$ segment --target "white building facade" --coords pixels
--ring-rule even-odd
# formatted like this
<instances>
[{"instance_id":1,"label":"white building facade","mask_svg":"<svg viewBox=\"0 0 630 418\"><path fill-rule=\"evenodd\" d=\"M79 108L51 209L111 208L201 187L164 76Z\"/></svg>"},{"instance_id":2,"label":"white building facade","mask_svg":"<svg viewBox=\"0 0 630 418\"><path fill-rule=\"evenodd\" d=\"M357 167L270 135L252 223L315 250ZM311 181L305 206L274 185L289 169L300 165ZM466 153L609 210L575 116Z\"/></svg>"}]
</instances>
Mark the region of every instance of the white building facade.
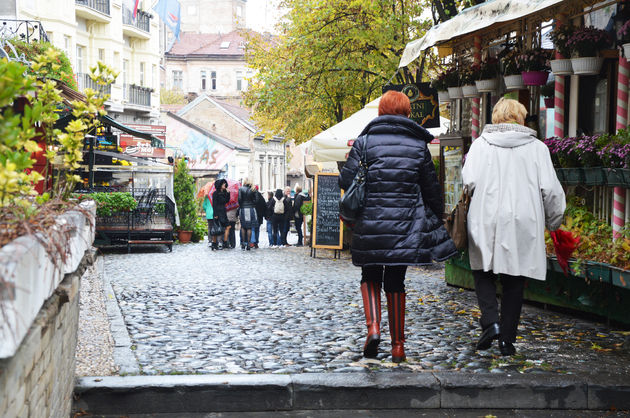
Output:
<instances>
[{"instance_id":1,"label":"white building facade","mask_svg":"<svg viewBox=\"0 0 630 418\"><path fill-rule=\"evenodd\" d=\"M108 92L111 96L106 105L108 113L120 122L148 124L156 124L159 118L159 17L150 11L151 0L140 0L138 12L135 18L132 11L120 0L2 0L0 4L0 21L5 23L5 28L18 25L25 20L40 22L52 44L65 51L71 61L80 91L87 87L96 88L88 76L90 67L101 61L120 73Z\"/></svg>"}]
</instances>

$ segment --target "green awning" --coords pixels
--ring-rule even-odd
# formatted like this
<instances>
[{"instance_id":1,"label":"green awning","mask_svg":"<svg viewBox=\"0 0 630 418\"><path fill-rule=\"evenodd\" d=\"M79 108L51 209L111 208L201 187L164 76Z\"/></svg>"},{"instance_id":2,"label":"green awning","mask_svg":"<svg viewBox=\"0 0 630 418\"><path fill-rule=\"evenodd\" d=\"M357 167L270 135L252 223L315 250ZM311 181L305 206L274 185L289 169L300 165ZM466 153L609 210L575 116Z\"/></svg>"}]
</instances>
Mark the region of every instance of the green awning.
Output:
<instances>
[{"instance_id":1,"label":"green awning","mask_svg":"<svg viewBox=\"0 0 630 418\"><path fill-rule=\"evenodd\" d=\"M110 117L106 115L99 118L103 124L112 126L126 133L136 137L151 141L151 146L158 148L165 148L164 144L161 140L149 133L136 130L126 126L118 122Z\"/></svg>"}]
</instances>

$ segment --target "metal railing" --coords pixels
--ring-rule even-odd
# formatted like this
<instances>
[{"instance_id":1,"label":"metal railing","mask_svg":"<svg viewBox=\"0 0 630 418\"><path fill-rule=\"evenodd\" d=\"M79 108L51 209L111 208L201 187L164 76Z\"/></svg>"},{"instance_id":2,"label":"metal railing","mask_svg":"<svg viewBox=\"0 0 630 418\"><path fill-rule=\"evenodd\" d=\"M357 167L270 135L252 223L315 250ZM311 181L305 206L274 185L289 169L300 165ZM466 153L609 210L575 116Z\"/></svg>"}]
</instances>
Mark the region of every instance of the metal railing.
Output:
<instances>
[{"instance_id":1,"label":"metal railing","mask_svg":"<svg viewBox=\"0 0 630 418\"><path fill-rule=\"evenodd\" d=\"M111 85L104 86L97 83L91 79L90 74L86 73L76 73L77 82L79 90L82 91L87 88L90 88L97 91L101 92L102 94L106 94L111 95Z\"/></svg>"},{"instance_id":2,"label":"metal railing","mask_svg":"<svg viewBox=\"0 0 630 418\"><path fill-rule=\"evenodd\" d=\"M44 30L40 21L31 20L0 19L0 40L6 41L4 40L18 39L28 43L45 41L46 42L50 42L45 30Z\"/></svg>"},{"instance_id":3,"label":"metal railing","mask_svg":"<svg viewBox=\"0 0 630 418\"><path fill-rule=\"evenodd\" d=\"M123 24L130 25L148 33L150 32L150 14L141 10L138 10L135 20L133 16L133 11L123 5L122 12L123 20Z\"/></svg>"},{"instance_id":4,"label":"metal railing","mask_svg":"<svg viewBox=\"0 0 630 418\"><path fill-rule=\"evenodd\" d=\"M109 0L75 0L75 4L88 7L109 16L110 14L110 4Z\"/></svg>"},{"instance_id":5,"label":"metal railing","mask_svg":"<svg viewBox=\"0 0 630 418\"><path fill-rule=\"evenodd\" d=\"M124 95L126 99L129 103L144 106L151 107L151 88L139 86L131 84L132 85L126 84L128 85L124 85Z\"/></svg>"}]
</instances>

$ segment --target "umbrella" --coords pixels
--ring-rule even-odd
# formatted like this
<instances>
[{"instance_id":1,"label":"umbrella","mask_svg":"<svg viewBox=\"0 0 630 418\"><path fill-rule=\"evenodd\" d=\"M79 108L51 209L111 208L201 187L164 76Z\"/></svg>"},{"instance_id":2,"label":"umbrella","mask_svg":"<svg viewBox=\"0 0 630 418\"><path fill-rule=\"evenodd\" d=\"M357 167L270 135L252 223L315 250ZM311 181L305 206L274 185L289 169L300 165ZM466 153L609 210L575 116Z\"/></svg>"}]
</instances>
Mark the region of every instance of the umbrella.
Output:
<instances>
[{"instance_id":1,"label":"umbrella","mask_svg":"<svg viewBox=\"0 0 630 418\"><path fill-rule=\"evenodd\" d=\"M235 209L239 207L238 202L238 191L241 186L240 182L234 180L226 179L228 186L228 190L230 194L230 200L226 206L226 210L231 210ZM215 190L214 182L209 182L200 189L196 197L203 197L207 195L212 204L212 195Z\"/></svg>"},{"instance_id":2,"label":"umbrella","mask_svg":"<svg viewBox=\"0 0 630 418\"><path fill-rule=\"evenodd\" d=\"M571 232L558 229L558 230L549 232L553 241L558 262L566 277L568 274L568 260L577 247L580 241L579 237L574 236Z\"/></svg>"}]
</instances>

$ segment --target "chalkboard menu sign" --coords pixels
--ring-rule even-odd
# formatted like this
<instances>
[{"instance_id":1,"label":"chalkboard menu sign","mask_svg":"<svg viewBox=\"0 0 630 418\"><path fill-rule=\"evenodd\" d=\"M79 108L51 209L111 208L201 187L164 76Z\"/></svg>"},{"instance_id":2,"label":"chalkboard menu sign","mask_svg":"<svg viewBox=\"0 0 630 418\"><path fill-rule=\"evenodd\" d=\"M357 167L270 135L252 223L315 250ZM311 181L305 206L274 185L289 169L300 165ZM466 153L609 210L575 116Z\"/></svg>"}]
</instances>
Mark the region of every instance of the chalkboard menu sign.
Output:
<instances>
[{"instance_id":1,"label":"chalkboard menu sign","mask_svg":"<svg viewBox=\"0 0 630 418\"><path fill-rule=\"evenodd\" d=\"M410 101L411 107L411 111L410 118L425 128L433 128L440 127L439 112L439 104L437 90L431 88L429 83L414 83L416 84L390 85L383 86L382 91L384 93L389 90L394 90L406 94Z\"/></svg>"},{"instance_id":2,"label":"chalkboard menu sign","mask_svg":"<svg viewBox=\"0 0 630 418\"><path fill-rule=\"evenodd\" d=\"M338 184L338 174L330 173L319 173L315 175L314 190L313 221L313 248L338 249L343 249L343 243L342 238L343 230L341 221L339 217L339 201L341 197L341 190Z\"/></svg>"}]
</instances>

